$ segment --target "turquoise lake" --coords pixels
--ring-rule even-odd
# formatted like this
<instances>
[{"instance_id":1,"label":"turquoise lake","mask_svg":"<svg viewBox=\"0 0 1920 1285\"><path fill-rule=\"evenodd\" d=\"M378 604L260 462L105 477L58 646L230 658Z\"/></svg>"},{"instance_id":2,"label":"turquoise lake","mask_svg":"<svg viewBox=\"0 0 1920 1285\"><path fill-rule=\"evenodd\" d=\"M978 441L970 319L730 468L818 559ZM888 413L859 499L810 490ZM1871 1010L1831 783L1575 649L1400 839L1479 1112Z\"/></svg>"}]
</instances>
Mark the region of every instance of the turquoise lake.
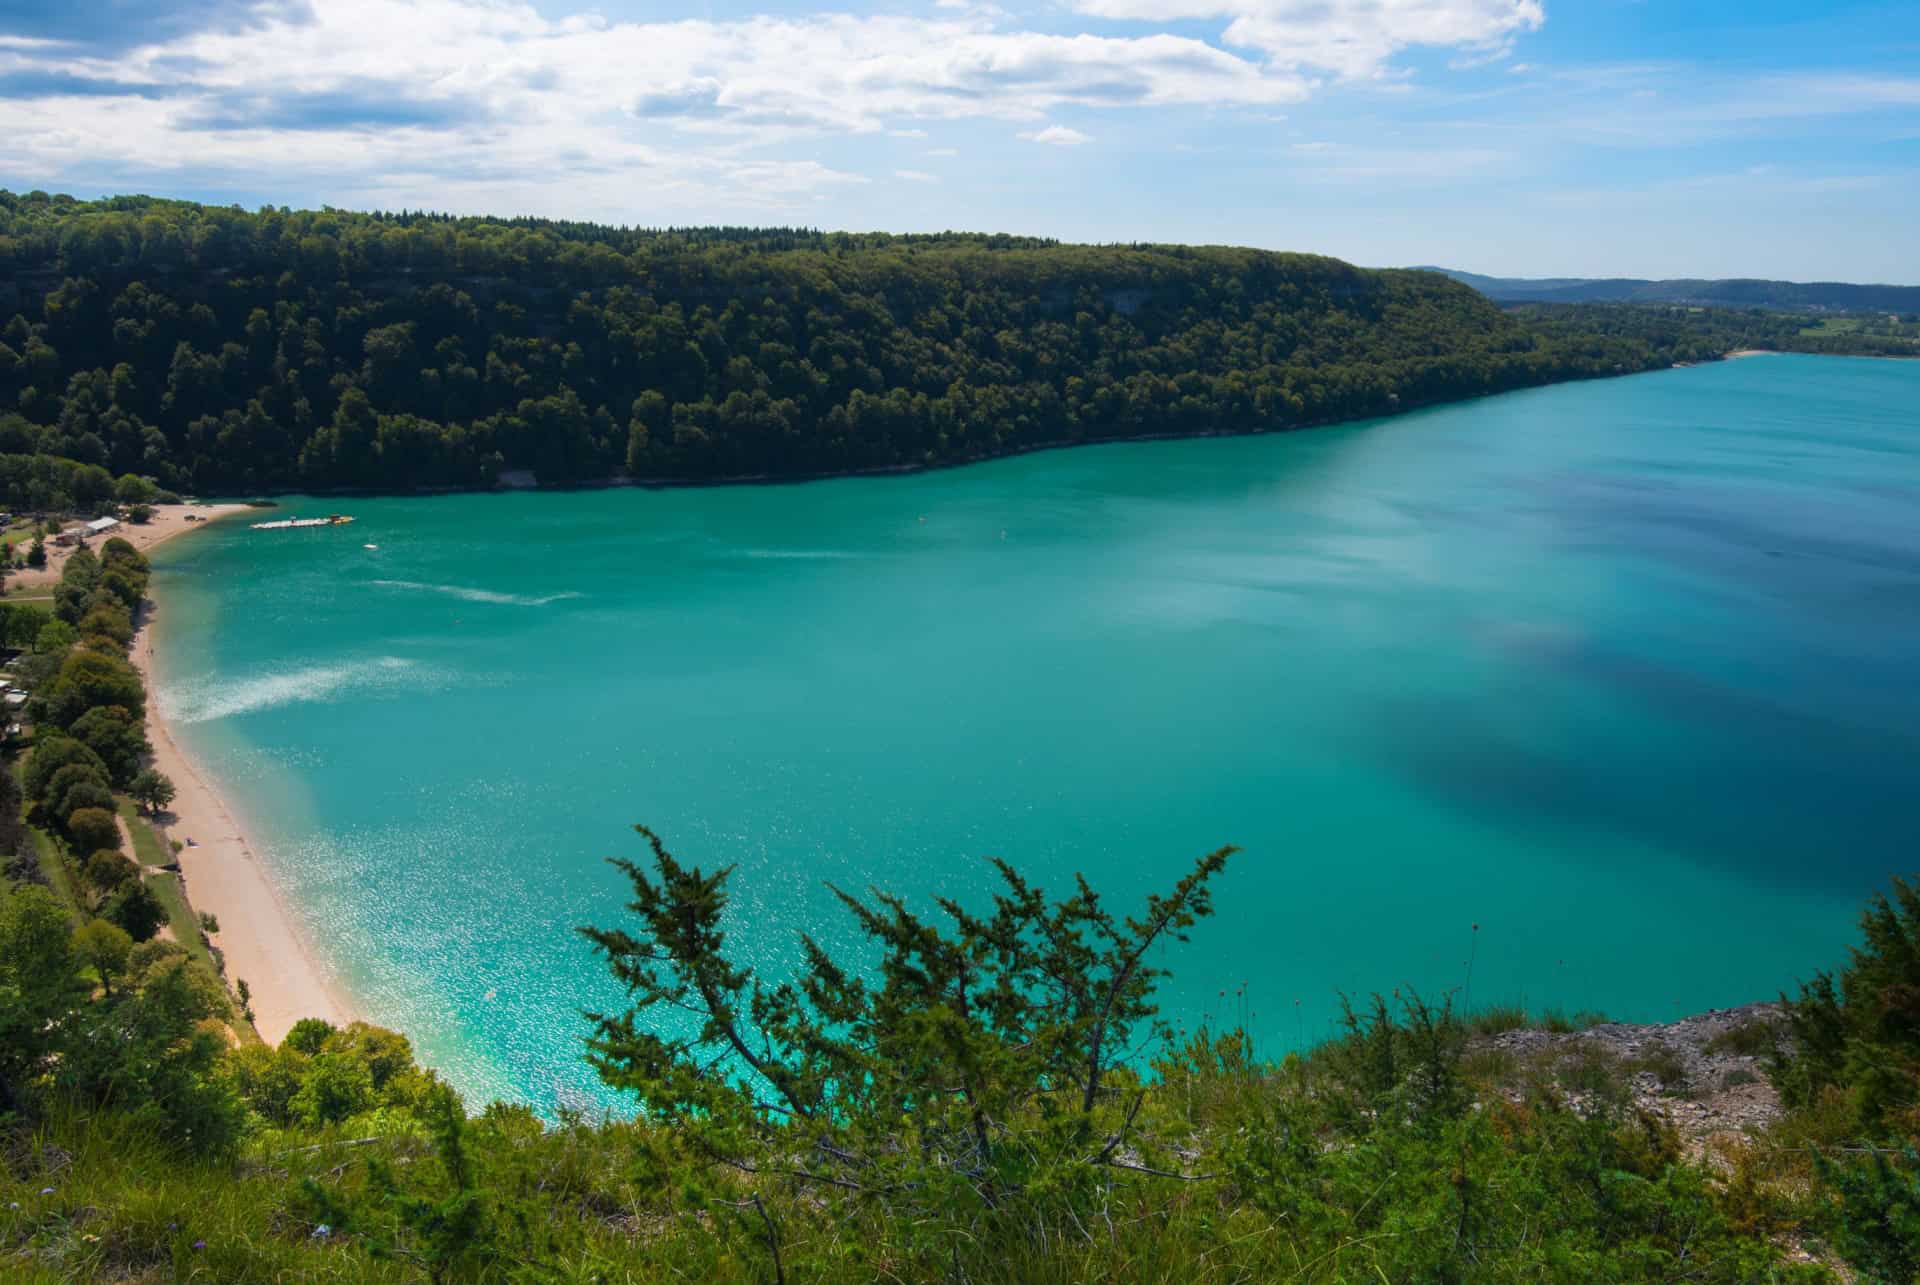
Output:
<instances>
[{"instance_id":1,"label":"turquoise lake","mask_svg":"<svg viewBox=\"0 0 1920 1285\"><path fill-rule=\"evenodd\" d=\"M852 938L824 883L970 898L986 891L988 853L1063 891L1076 870L1127 905L1223 842L1244 847L1219 884L1218 915L1160 961L1176 970L1164 1007L1177 1022L1245 1021L1267 1055L1330 1032L1339 995L1402 987L1647 1020L1763 998L1840 958L1862 899L1920 854L1920 362L1768 357L1526 392L1332 430L1056 451L941 473L780 486L287 502L277 516L356 513L351 527L261 534L236 521L165 547L158 561L164 708L243 813L321 955L370 1019L399 1028L468 1094L593 1107L607 1102L581 1060L582 1010L621 1004L574 925L619 921L625 884L601 858L644 853L629 825L646 821L686 860L738 863L733 940L742 956L778 974L803 928L832 944Z\"/></svg>"}]
</instances>

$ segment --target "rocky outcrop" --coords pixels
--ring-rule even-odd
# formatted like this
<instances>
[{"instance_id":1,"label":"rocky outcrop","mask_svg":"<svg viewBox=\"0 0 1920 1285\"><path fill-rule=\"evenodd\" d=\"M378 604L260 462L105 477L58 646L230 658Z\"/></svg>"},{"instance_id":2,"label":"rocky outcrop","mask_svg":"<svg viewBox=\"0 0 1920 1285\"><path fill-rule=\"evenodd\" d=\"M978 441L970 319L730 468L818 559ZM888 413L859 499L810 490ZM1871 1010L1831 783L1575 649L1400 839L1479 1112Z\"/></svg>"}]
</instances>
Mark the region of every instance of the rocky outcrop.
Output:
<instances>
[{"instance_id":1,"label":"rocky outcrop","mask_svg":"<svg viewBox=\"0 0 1920 1285\"><path fill-rule=\"evenodd\" d=\"M1781 1114L1781 1103L1766 1074L1766 1061L1785 1020L1778 1003L1755 1003L1735 1008L1709 1011L1666 1024L1603 1023L1576 1032L1556 1033L1539 1029L1514 1029L1483 1038L1476 1047L1514 1057L1517 1068L1549 1072L1577 1108L1591 1093L1580 1088L1581 1077L1568 1069L1596 1061L1617 1067L1631 1091L1634 1105L1672 1124L1695 1154L1708 1151L1714 1138L1744 1135L1773 1123Z\"/></svg>"}]
</instances>

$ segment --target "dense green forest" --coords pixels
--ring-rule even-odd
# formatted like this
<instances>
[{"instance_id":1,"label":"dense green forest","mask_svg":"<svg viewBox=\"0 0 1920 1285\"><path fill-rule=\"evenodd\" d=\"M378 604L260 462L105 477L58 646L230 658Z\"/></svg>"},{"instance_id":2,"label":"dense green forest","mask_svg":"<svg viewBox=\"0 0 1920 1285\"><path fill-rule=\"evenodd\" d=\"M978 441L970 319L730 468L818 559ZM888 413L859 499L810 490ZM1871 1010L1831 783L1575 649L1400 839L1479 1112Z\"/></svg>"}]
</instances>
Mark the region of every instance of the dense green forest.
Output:
<instances>
[{"instance_id":1,"label":"dense green forest","mask_svg":"<svg viewBox=\"0 0 1920 1285\"><path fill-rule=\"evenodd\" d=\"M1432 268L1500 302L1572 303L1627 303L1850 314L1899 314L1911 320L1920 312L1920 287L1829 282L1800 283L1768 279L1502 278L1443 268Z\"/></svg>"},{"instance_id":2,"label":"dense green forest","mask_svg":"<svg viewBox=\"0 0 1920 1285\"><path fill-rule=\"evenodd\" d=\"M138 197L94 201L0 192L0 501L16 509L99 508L126 476L187 492L492 486L503 471L531 470L544 485L626 476L667 480L828 474L967 461L1045 444L1137 436L1284 429L1571 378L1620 373L1718 355L1719 329L1509 316L1473 291L1430 272L1362 270L1325 257L1220 248L1065 245L1011 237L846 235L775 229L640 230L540 221L220 208Z\"/></svg>"},{"instance_id":3,"label":"dense green forest","mask_svg":"<svg viewBox=\"0 0 1920 1285\"><path fill-rule=\"evenodd\" d=\"M1703 361L1741 349L1819 354L1920 357L1920 321L1887 320L1886 316L1813 318L1801 313L1745 309L1601 303L1573 304L1518 303L1507 306L1509 314L1529 329L1557 343L1637 344L1680 361Z\"/></svg>"}]
</instances>

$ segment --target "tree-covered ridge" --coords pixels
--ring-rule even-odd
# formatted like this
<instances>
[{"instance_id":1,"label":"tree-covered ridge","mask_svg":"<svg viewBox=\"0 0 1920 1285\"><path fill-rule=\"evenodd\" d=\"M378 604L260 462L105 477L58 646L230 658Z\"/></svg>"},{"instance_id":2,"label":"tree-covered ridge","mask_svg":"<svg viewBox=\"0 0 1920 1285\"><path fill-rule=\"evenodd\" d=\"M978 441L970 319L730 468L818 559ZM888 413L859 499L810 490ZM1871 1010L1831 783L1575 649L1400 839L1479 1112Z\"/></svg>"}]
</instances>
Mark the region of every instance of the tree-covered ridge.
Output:
<instances>
[{"instance_id":1,"label":"tree-covered ridge","mask_svg":"<svg viewBox=\"0 0 1920 1285\"><path fill-rule=\"evenodd\" d=\"M1913 313L1920 309L1920 287L1836 282L1798 282L1744 278L1703 279L1571 278L1503 278L1444 268L1423 266L1422 270L1437 271L1505 304L1523 302L1576 304L1605 302L1813 312L1876 312Z\"/></svg>"},{"instance_id":2,"label":"tree-covered ridge","mask_svg":"<svg viewBox=\"0 0 1920 1285\"><path fill-rule=\"evenodd\" d=\"M1044 444L1152 435L1281 429L1580 376L1647 368L1671 359L1638 339L1545 334L1506 316L1475 292L1430 273L1364 270L1324 257L1221 248L1068 246L1007 237L843 235L779 229L635 230L538 221L225 209L133 197L96 202L0 194L0 408L0 456L50 455L179 490L492 485L503 471L530 470L547 484L623 475L667 479L828 474L965 461ZM16 506L50 507L26 464L0 459Z\"/></svg>"},{"instance_id":3,"label":"tree-covered ridge","mask_svg":"<svg viewBox=\"0 0 1920 1285\"><path fill-rule=\"evenodd\" d=\"M1883 317L1810 317L1801 313L1720 307L1602 303L1558 304L1516 303L1506 305L1508 313L1529 329L1558 344L1576 344L1590 340L1607 345L1631 342L1670 356L1676 361L1706 361L1740 349L1818 354L1920 357L1920 321Z\"/></svg>"}]
</instances>

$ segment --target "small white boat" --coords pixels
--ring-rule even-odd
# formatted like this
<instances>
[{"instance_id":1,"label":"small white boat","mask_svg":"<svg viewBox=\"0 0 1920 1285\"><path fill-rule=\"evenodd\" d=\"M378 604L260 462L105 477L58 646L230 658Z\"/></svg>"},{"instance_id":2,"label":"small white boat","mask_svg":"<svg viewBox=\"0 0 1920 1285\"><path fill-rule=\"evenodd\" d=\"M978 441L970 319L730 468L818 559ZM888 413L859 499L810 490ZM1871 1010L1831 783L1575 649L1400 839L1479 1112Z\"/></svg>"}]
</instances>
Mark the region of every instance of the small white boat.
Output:
<instances>
[{"instance_id":1,"label":"small white boat","mask_svg":"<svg viewBox=\"0 0 1920 1285\"><path fill-rule=\"evenodd\" d=\"M274 530L297 529L346 525L354 521L354 517L338 514L332 514L322 518L304 518L286 519L251 524L253 530Z\"/></svg>"}]
</instances>

